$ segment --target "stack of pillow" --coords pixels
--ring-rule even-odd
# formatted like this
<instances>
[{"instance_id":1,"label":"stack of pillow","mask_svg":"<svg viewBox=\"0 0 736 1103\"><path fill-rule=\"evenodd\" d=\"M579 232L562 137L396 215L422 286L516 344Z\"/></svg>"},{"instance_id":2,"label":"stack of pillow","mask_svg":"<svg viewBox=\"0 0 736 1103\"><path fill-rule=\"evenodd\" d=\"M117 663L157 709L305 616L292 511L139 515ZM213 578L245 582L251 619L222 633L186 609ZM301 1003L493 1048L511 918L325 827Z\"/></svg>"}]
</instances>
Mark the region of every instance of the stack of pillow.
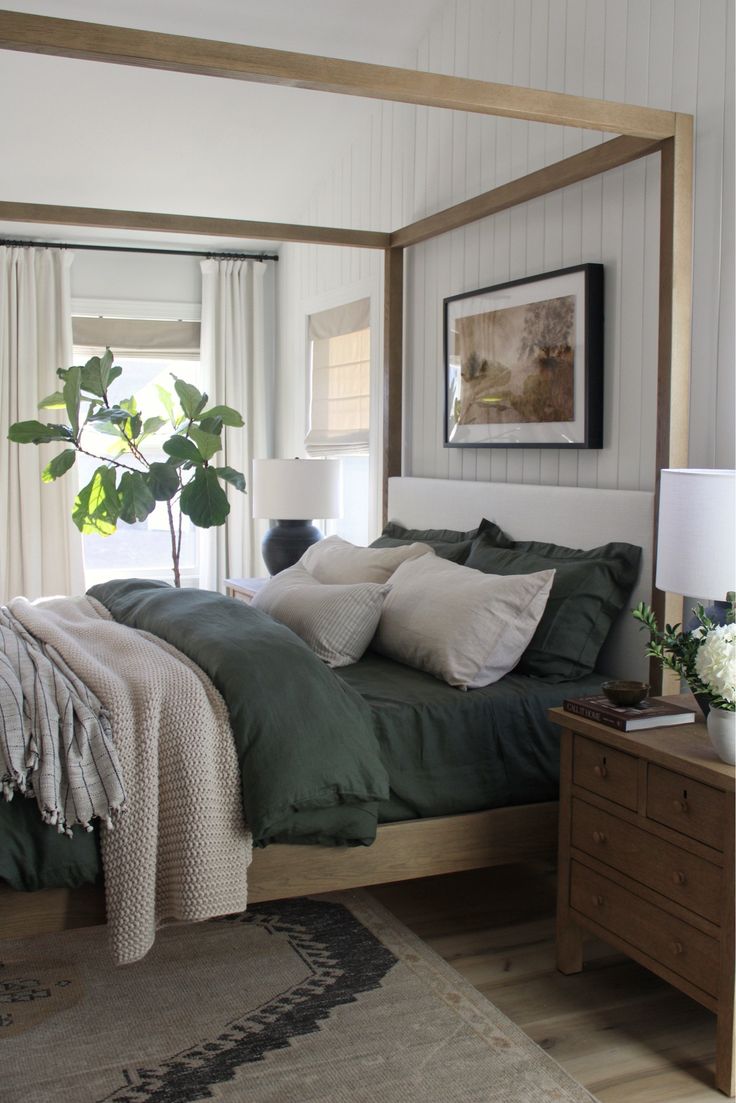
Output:
<instances>
[{"instance_id":1,"label":"stack of pillow","mask_svg":"<svg viewBox=\"0 0 736 1103\"><path fill-rule=\"evenodd\" d=\"M484 520L475 531L411 530L391 522L370 548L357 547L334 535L310 547L297 565L273 577L254 597L253 604L289 626L330 666L345 666L358 660L369 645L392 659L426 671L463 690L493 683L511 670L555 682L574 680L592 671L609 628L624 605L637 576L641 549L618 542L587 551L531 541L515 542L496 525Z\"/></svg>"}]
</instances>

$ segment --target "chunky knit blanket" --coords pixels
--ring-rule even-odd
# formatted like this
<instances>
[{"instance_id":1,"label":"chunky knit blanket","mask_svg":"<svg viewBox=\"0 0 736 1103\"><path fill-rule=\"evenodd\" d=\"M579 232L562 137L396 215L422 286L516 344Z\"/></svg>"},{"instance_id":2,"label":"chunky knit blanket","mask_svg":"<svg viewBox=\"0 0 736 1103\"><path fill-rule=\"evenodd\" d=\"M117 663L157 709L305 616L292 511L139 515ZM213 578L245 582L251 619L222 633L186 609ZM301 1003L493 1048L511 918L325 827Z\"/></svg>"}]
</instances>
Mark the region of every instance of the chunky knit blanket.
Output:
<instances>
[{"instance_id":1,"label":"chunky knit blanket","mask_svg":"<svg viewBox=\"0 0 736 1103\"><path fill-rule=\"evenodd\" d=\"M127 811L117 817L113 831L103 826L101 836L109 936L114 960L120 965L142 958L154 942L156 927L168 920L197 921L245 909L247 897L247 869L251 856L251 839L243 821L238 764L226 707L218 691L198 667L169 644L151 635L116 623L104 607L92 598L54 598L34 605L19 597L8 604L9 612L49 654L55 654L83 687L101 703L109 721L127 793Z\"/></svg>"}]
</instances>

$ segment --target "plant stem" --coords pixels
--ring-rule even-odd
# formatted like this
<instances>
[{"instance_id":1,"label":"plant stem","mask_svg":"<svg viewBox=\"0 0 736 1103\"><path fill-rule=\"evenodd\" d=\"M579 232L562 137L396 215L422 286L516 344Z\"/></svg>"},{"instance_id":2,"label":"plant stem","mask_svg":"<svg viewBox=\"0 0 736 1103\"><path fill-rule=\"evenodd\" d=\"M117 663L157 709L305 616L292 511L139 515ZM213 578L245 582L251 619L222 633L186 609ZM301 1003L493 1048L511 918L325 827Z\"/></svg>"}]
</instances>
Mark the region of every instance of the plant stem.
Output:
<instances>
[{"instance_id":1,"label":"plant stem","mask_svg":"<svg viewBox=\"0 0 736 1103\"><path fill-rule=\"evenodd\" d=\"M96 460L121 468L138 473L139 469L113 458L97 455L83 448L80 444L75 442L75 446L78 451Z\"/></svg>"},{"instance_id":2,"label":"plant stem","mask_svg":"<svg viewBox=\"0 0 736 1103\"><path fill-rule=\"evenodd\" d=\"M174 579L174 584L176 588L180 588L181 583L180 579L179 560L179 555L180 549L177 545L176 529L171 501L166 501L171 541L171 548Z\"/></svg>"}]
</instances>

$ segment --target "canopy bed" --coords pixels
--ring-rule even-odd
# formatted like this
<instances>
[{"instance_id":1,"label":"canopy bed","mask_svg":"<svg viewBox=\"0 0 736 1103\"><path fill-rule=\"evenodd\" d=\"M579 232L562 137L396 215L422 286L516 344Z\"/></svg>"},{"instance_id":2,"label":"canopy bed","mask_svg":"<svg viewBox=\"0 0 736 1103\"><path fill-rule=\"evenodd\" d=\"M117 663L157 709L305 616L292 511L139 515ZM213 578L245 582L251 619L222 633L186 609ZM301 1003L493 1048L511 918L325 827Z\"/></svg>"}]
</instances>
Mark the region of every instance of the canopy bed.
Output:
<instances>
[{"instance_id":1,"label":"canopy bed","mask_svg":"<svg viewBox=\"0 0 736 1103\"><path fill-rule=\"evenodd\" d=\"M403 251L421 242L642 157L659 155L661 167L657 469L686 464L690 341L692 164L692 118L684 114L468 79L130 29L0 11L0 48L310 89L544 122L617 134L602 144L393 231L316 227L147 212L59 206L0 200L0 220L143 231L212 235L377 249L384 254L383 478L385 515L410 526L472 527L485 514L518 538L562 542L586 549L606 541L628 540L644 549L642 569L632 600L651 597L655 493L402 479ZM276 845L259 852L251 868L249 897L256 900L415 877L548 855L555 849L556 802L543 799L536 803L382 825L373 847L345 849ZM2 888L2 935L46 931L102 919L99 896L62 890L21 895ZM618 625L607 647L606 662L620 671L633 673L642 650L634 625ZM660 615L677 620L675 605L664 610L664 595L658 595Z\"/></svg>"}]
</instances>

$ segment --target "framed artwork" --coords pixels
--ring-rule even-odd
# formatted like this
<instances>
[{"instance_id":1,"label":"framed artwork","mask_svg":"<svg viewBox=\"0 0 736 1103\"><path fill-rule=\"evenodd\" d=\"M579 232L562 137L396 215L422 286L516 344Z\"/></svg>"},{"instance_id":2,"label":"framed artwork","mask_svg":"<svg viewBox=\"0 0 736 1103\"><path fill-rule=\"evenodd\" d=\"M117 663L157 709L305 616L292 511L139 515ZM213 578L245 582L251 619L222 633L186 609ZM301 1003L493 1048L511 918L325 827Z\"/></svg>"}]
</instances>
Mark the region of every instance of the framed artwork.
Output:
<instances>
[{"instance_id":1,"label":"framed artwork","mask_svg":"<svg viewBox=\"0 0 736 1103\"><path fill-rule=\"evenodd\" d=\"M445 404L445 447L602 448L603 320L603 265L586 264L449 297L444 302Z\"/></svg>"}]
</instances>

